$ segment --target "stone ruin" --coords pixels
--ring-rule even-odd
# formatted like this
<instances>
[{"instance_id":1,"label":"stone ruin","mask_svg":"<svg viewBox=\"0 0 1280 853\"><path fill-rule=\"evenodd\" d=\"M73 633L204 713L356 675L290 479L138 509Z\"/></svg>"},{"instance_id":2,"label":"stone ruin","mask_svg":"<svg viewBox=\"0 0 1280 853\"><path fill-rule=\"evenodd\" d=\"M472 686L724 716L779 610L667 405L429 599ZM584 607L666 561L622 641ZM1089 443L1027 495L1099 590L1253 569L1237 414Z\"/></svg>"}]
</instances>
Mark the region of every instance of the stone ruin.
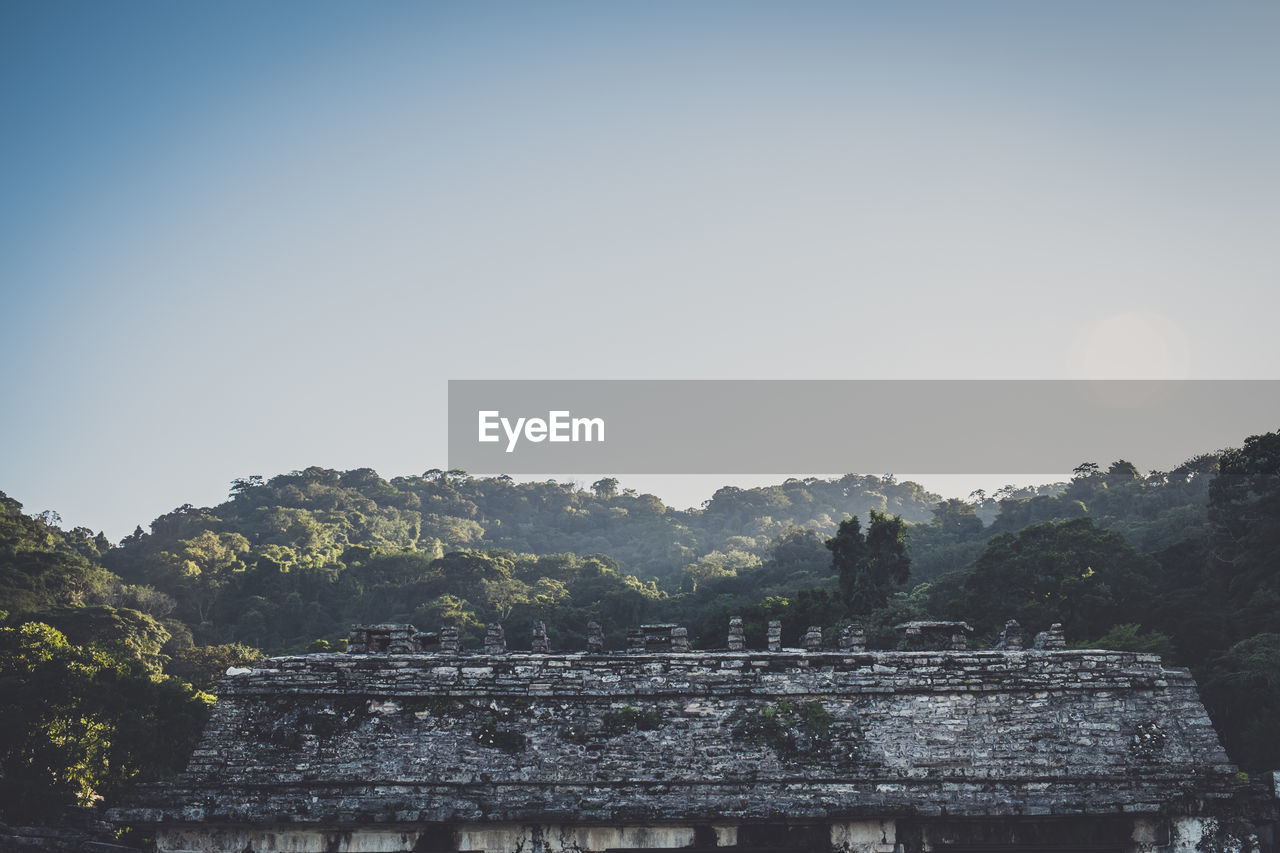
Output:
<instances>
[{"instance_id":1,"label":"stone ruin","mask_svg":"<svg viewBox=\"0 0 1280 853\"><path fill-rule=\"evenodd\" d=\"M967 634L974 630L966 622L932 621L912 621L899 624L893 628L901 633L898 650L919 650L933 648L940 648L955 651L964 651L967 647Z\"/></svg>"},{"instance_id":2,"label":"stone ruin","mask_svg":"<svg viewBox=\"0 0 1280 853\"><path fill-rule=\"evenodd\" d=\"M742 619L733 618L723 650L691 650L687 630L674 624L645 625L628 632L626 649L607 649L600 624L586 626L586 651L554 651L541 622L533 627L530 652L510 650L501 625L487 625L482 651L463 649L456 628L426 634L407 624L353 627L347 653L276 657L223 679L214 715L180 780L144 788L110 816L153 835L164 853L303 851L558 853L727 850L742 853L1224 853L1270 847L1276 800L1242 779L1223 751L1188 673L1146 653L1067 649L1060 625L1047 629L1027 648L1021 625L1008 623L995 650L967 649L969 626L958 622L904 622L899 650L867 651L864 629L851 624L831 633L835 648L825 646L822 626L808 626L798 648L782 648L780 622L769 623L765 649L748 649Z\"/></svg>"}]
</instances>

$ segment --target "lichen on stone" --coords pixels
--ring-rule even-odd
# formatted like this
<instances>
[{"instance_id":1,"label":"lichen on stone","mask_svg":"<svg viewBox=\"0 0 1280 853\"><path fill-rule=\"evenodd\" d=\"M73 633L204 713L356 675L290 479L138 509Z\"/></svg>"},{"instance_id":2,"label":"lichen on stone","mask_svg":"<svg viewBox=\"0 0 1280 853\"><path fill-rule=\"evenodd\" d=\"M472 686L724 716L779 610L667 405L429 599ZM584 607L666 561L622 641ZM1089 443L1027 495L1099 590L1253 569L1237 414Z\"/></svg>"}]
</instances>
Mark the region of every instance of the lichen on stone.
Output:
<instances>
[{"instance_id":1,"label":"lichen on stone","mask_svg":"<svg viewBox=\"0 0 1280 853\"><path fill-rule=\"evenodd\" d=\"M1143 759L1150 759L1159 755L1165 744L1167 737L1162 727L1152 719L1138 724L1130 742L1130 749L1134 756Z\"/></svg>"}]
</instances>

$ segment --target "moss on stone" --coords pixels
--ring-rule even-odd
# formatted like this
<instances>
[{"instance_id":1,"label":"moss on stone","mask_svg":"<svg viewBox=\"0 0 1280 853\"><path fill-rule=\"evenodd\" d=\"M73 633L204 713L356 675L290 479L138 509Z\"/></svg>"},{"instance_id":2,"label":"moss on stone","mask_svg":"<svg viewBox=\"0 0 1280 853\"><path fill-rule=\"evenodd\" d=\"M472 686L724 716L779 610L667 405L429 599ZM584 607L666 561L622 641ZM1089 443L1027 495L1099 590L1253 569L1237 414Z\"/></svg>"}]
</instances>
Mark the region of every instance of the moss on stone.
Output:
<instances>
[{"instance_id":1,"label":"moss on stone","mask_svg":"<svg viewBox=\"0 0 1280 853\"><path fill-rule=\"evenodd\" d=\"M827 749L831 745L833 719L821 702L813 701L796 704L788 700L781 700L772 704L739 707L730 716L733 737L739 741L770 746L780 757L803 755Z\"/></svg>"},{"instance_id":2,"label":"moss on stone","mask_svg":"<svg viewBox=\"0 0 1280 853\"><path fill-rule=\"evenodd\" d=\"M655 708L651 708L642 710L630 705L625 705L620 710L607 712L602 716L602 730L606 737L614 737L629 731L639 730L644 731L656 730L662 726L663 719L661 711Z\"/></svg>"}]
</instances>

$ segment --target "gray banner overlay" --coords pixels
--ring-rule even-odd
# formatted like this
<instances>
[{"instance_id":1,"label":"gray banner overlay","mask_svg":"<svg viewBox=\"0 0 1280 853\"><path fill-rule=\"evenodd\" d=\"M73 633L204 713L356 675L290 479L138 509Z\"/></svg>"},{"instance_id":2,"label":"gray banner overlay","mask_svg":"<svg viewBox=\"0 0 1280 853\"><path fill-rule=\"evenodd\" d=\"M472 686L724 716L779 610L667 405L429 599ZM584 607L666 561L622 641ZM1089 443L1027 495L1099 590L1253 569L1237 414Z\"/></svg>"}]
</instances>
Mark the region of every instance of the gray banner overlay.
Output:
<instances>
[{"instance_id":1,"label":"gray banner overlay","mask_svg":"<svg viewBox=\"0 0 1280 853\"><path fill-rule=\"evenodd\" d=\"M1083 461L1106 464L1124 457L1142 468L1166 470L1197 454L1240 445L1245 437L1280 428L1280 380L450 380L448 394L449 466L477 474L732 474L923 473L944 474L1068 472Z\"/></svg>"}]
</instances>

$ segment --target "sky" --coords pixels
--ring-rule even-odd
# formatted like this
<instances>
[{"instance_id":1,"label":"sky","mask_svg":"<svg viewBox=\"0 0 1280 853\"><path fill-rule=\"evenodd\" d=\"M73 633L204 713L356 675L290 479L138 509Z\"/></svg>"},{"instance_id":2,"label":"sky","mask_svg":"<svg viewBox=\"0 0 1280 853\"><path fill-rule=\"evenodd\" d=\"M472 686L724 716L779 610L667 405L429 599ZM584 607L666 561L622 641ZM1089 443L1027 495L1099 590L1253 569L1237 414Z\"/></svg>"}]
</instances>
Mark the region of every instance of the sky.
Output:
<instances>
[{"instance_id":1,"label":"sky","mask_svg":"<svg viewBox=\"0 0 1280 853\"><path fill-rule=\"evenodd\" d=\"M445 384L452 378L1002 379L1011 378L1279 378L1280 255L1280 6L1272 2L709 2L190 2L3 0L0 12L0 488L32 512L49 509L115 539L182 503L217 504L233 478L309 467L373 467L388 478L446 466ZM704 500L720 481L623 476L623 481L685 506Z\"/></svg>"}]
</instances>

